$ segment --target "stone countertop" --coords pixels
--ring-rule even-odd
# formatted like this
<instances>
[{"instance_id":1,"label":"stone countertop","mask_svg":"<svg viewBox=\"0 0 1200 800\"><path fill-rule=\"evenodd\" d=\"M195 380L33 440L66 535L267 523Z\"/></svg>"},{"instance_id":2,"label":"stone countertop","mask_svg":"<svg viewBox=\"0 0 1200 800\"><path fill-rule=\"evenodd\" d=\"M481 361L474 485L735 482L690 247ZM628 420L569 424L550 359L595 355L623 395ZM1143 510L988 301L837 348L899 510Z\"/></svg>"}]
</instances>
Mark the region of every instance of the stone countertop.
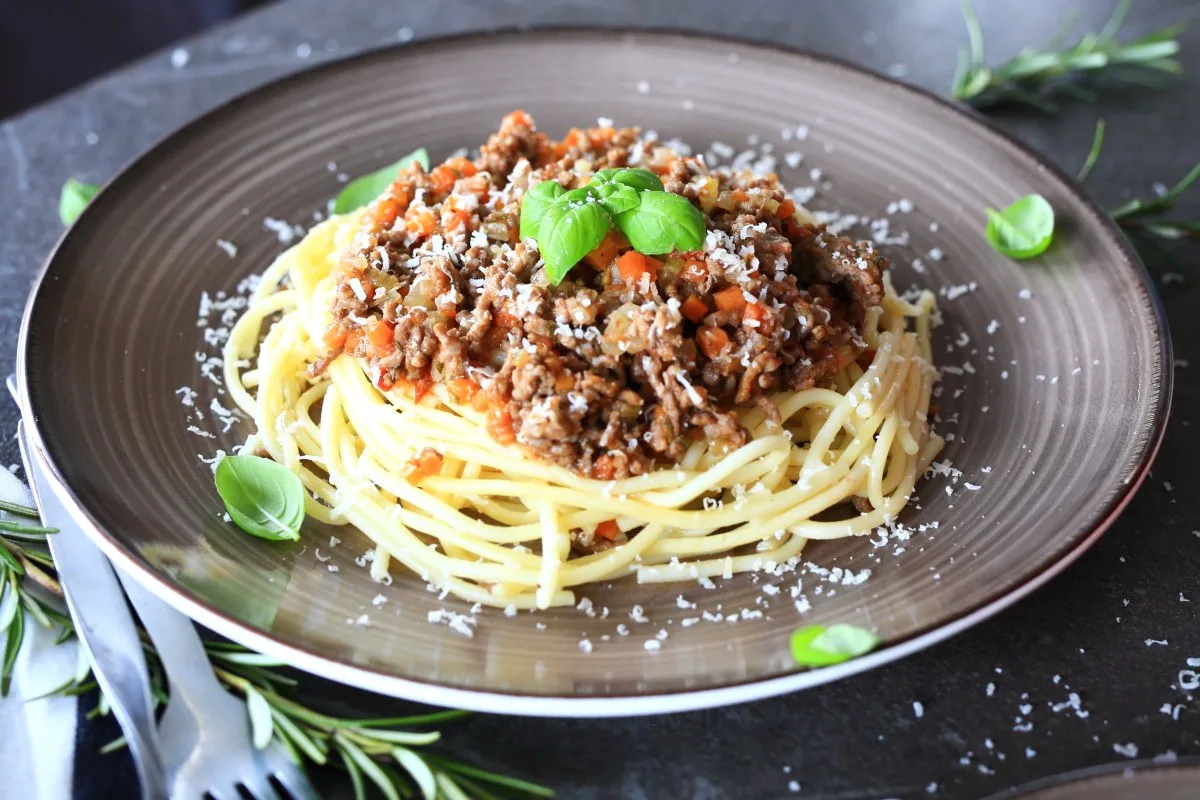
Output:
<instances>
[{"instance_id":1,"label":"stone countertop","mask_svg":"<svg viewBox=\"0 0 1200 800\"><path fill-rule=\"evenodd\" d=\"M1191 419L1200 384L1195 339L1200 332L1199 243L1143 252L1154 268L1169 315L1178 359L1174 413L1152 476L1108 535L1066 572L1023 602L964 634L897 663L819 689L736 707L656 718L593 721L543 720L476 715L447 729L448 747L459 756L554 786L563 798L972 798L1066 770L1125 760L1200 756L1200 699L1177 686L1188 657L1200 657L1200 494L1189 482L1191 449L1200 439ZM378 0L286 0L187 41L0 125L0 364L13 365L19 317L30 281L60 232L57 211L59 189L67 177L102 182L172 129L234 95L274 77L361 49L461 31L513 26L586 25L686 28L784 44L831 54L945 93L965 34L957 0L880 3L873 0L642 2L635 0L411 0L401 3ZM993 113L1000 123L1071 173L1088 151L1096 116L1108 119L1107 145L1088 186L1106 206L1177 181L1200 157L1200 27L1182 36L1188 76L1163 91L1125 90L1106 93L1098 107L1073 102L1059 115L1012 109ZM982 25L993 60L1044 41L1067 20L1070 5L1016 0L983 4ZM1198 16L1190 0L1140 0L1127 27L1132 35ZM1107 3L1079 3L1079 29L1098 30L1109 11ZM1199 186L1180 206L1180 217L1200 218ZM0 404L0 430L13 430L16 409L7 401ZM0 465L18 461L14 440L0 438Z\"/></svg>"}]
</instances>

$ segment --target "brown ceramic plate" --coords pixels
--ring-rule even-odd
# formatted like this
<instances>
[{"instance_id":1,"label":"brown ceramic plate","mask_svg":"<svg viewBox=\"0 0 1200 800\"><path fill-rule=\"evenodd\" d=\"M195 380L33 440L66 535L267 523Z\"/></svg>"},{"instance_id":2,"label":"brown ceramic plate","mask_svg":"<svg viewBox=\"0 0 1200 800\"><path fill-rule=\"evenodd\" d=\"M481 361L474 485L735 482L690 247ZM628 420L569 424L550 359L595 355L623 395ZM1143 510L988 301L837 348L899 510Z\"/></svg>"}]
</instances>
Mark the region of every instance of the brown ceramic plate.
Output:
<instances>
[{"instance_id":1,"label":"brown ceramic plate","mask_svg":"<svg viewBox=\"0 0 1200 800\"><path fill-rule=\"evenodd\" d=\"M1079 555L1114 519L1145 475L1167 420L1172 364L1164 317L1149 280L1118 232L1073 183L1033 153L968 113L912 88L823 58L751 44L663 33L549 31L469 36L374 52L295 75L234 100L165 140L112 181L60 243L37 284L24 323L19 377L37 422L30 433L70 492L78 518L115 562L203 625L306 670L379 692L476 709L543 715L620 715L680 710L747 700L815 685L890 661L960 631L1029 593ZM582 591L607 618L571 609L511 617L484 610L470 639L428 619L442 608L469 615L466 605L439 597L410 575L381 588L355 562L369 544L351 530L331 549L328 530L310 527L299 545L260 542L223 523L209 468L198 459L245 439L240 423L223 432L208 410L221 393L202 377L197 353L212 352L195 320L201 293L229 292L284 248L266 217L306 226L340 187L338 174L360 175L422 145L439 161L457 148L476 146L515 107L524 107L554 135L604 116L706 149L770 145L785 183L818 189L810 206L870 216L894 260L896 286L923 285L938 291L946 323L938 329L937 360L947 369L938 403L954 473L931 476L902 522L924 533L811 545L806 559L838 573L739 577L707 590L695 584L642 587L630 580ZM1015 263L991 251L983 236L985 206L1001 207L1030 192L1041 192L1058 211L1055 247L1035 262ZM882 647L862 659L818 671L799 671L788 654L788 636L798 625L835 621L871 626L882 635ZM179 402L184 385L196 389L204 420ZM799 614L791 594L799 576L811 610ZM643 646L661 630L669 635L656 653ZM222 252L217 240L235 244L235 257ZM650 623L630 620L638 604Z\"/></svg>"},{"instance_id":2,"label":"brown ceramic plate","mask_svg":"<svg viewBox=\"0 0 1200 800\"><path fill-rule=\"evenodd\" d=\"M1114 764L1070 773L1040 781L996 795L987 800L1150 800L1194 800L1200 796L1200 762L1192 759L1185 762L1162 764L1147 760L1134 763Z\"/></svg>"}]
</instances>

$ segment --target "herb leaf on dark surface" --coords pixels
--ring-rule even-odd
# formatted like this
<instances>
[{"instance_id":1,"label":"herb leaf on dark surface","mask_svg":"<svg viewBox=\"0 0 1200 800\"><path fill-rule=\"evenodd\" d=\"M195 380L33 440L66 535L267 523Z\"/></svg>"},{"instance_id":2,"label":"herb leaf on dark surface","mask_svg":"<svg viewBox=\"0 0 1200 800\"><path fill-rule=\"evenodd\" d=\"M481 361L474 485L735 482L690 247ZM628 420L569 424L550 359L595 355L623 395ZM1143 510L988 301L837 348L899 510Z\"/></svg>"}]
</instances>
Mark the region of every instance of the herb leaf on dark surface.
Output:
<instances>
[{"instance_id":1,"label":"herb leaf on dark surface","mask_svg":"<svg viewBox=\"0 0 1200 800\"><path fill-rule=\"evenodd\" d=\"M94 184L85 183L70 177L63 185L60 195L59 209L60 219L64 226L68 226L74 223L86 206L98 192L100 187Z\"/></svg>"},{"instance_id":2,"label":"herb leaf on dark surface","mask_svg":"<svg viewBox=\"0 0 1200 800\"><path fill-rule=\"evenodd\" d=\"M1185 26L1177 24L1127 42L1115 41L1131 7L1131 0L1120 0L1111 18L1100 32L1083 34L1073 45L1063 46L1061 33L1041 49L1027 48L999 66L989 67L985 64L983 37L978 18L970 0L963 0L963 13L969 40L968 48L959 52L958 69L950 91L955 98L976 107L1005 103L1025 104L1052 112L1058 109L1057 99L1066 96L1094 103L1097 94L1087 85L1103 78L1105 85L1162 86L1166 77L1182 74L1182 66L1175 56L1181 51L1178 37Z\"/></svg>"}]
</instances>

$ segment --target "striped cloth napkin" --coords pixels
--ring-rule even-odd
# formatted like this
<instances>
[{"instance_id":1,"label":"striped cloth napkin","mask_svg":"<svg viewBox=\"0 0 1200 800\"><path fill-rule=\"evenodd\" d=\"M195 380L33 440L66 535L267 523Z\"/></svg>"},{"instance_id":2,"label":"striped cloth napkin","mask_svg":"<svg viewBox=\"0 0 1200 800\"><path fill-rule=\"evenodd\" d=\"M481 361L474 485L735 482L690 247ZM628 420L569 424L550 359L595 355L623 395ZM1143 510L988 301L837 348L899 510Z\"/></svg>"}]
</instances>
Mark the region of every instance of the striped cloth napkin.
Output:
<instances>
[{"instance_id":1,"label":"striped cloth napkin","mask_svg":"<svg viewBox=\"0 0 1200 800\"><path fill-rule=\"evenodd\" d=\"M74 781L78 701L76 697L36 698L63 685L75 674L81 655L80 647L74 639L56 646L54 633L34 622L25 627L24 643L14 667L13 683L8 696L0 699L0 772L3 783L0 796L33 800L62 800L73 796ZM0 468L0 500L31 506L34 501L25 485L6 469Z\"/></svg>"}]
</instances>

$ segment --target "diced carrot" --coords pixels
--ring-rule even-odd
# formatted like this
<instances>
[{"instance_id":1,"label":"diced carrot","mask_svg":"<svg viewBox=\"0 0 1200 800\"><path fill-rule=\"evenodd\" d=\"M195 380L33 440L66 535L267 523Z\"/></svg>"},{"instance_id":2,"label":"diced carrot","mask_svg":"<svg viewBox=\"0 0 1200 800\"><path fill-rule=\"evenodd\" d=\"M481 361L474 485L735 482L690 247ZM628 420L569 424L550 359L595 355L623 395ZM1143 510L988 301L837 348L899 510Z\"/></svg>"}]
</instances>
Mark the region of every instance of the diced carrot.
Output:
<instances>
[{"instance_id":1,"label":"diced carrot","mask_svg":"<svg viewBox=\"0 0 1200 800\"><path fill-rule=\"evenodd\" d=\"M615 227L605 237L598 246L585 256L583 261L596 270L602 270L608 267L618 256L621 250L629 246L628 241Z\"/></svg>"},{"instance_id":2,"label":"diced carrot","mask_svg":"<svg viewBox=\"0 0 1200 800\"><path fill-rule=\"evenodd\" d=\"M442 226L447 231L451 231L461 227L465 227L470 219L470 214L466 211L453 208L451 209L444 209L442 215Z\"/></svg>"},{"instance_id":3,"label":"diced carrot","mask_svg":"<svg viewBox=\"0 0 1200 800\"><path fill-rule=\"evenodd\" d=\"M419 402L429 393L432 388L434 381L431 376L427 375L413 382L412 386L414 394L415 401Z\"/></svg>"},{"instance_id":4,"label":"diced carrot","mask_svg":"<svg viewBox=\"0 0 1200 800\"><path fill-rule=\"evenodd\" d=\"M460 189L475 196L482 203L487 202L490 196L490 185L486 176L480 175L476 175L464 180Z\"/></svg>"},{"instance_id":5,"label":"diced carrot","mask_svg":"<svg viewBox=\"0 0 1200 800\"><path fill-rule=\"evenodd\" d=\"M706 326L699 329L697 336L698 343L703 353L710 359L715 358L730 347L730 339L727 333L721 328L710 326Z\"/></svg>"},{"instance_id":6,"label":"diced carrot","mask_svg":"<svg viewBox=\"0 0 1200 800\"><path fill-rule=\"evenodd\" d=\"M515 434L511 415L504 405L498 403L490 408L487 414L486 428L488 432L496 442L505 445L512 444L515 440Z\"/></svg>"},{"instance_id":7,"label":"diced carrot","mask_svg":"<svg viewBox=\"0 0 1200 800\"><path fill-rule=\"evenodd\" d=\"M447 160L443 166L453 171L460 177L470 177L476 174L477 170L474 163L464 157L455 157Z\"/></svg>"},{"instance_id":8,"label":"diced carrot","mask_svg":"<svg viewBox=\"0 0 1200 800\"><path fill-rule=\"evenodd\" d=\"M430 172L428 178L429 187L436 196L445 196L451 192L457 177L453 170L444 165L439 165Z\"/></svg>"},{"instance_id":9,"label":"diced carrot","mask_svg":"<svg viewBox=\"0 0 1200 800\"><path fill-rule=\"evenodd\" d=\"M450 383L448 388L452 396L460 403L467 403L471 402L479 391L479 385L473 380L465 377L457 379Z\"/></svg>"},{"instance_id":10,"label":"diced carrot","mask_svg":"<svg viewBox=\"0 0 1200 800\"><path fill-rule=\"evenodd\" d=\"M605 452L595 460L591 472L591 478L604 481L612 480L616 474L616 469L617 463L613 456Z\"/></svg>"},{"instance_id":11,"label":"diced carrot","mask_svg":"<svg viewBox=\"0 0 1200 800\"><path fill-rule=\"evenodd\" d=\"M324 344L327 350L334 351L341 350L345 345L347 338L347 330L340 325L334 324L329 327L324 336Z\"/></svg>"},{"instance_id":12,"label":"diced carrot","mask_svg":"<svg viewBox=\"0 0 1200 800\"><path fill-rule=\"evenodd\" d=\"M485 412L492 406L495 400L495 393L491 390L486 391L479 391L473 395L470 402L473 409L478 412Z\"/></svg>"},{"instance_id":13,"label":"diced carrot","mask_svg":"<svg viewBox=\"0 0 1200 800\"><path fill-rule=\"evenodd\" d=\"M708 270L706 262L701 258L691 258L687 260L684 268L680 274L682 278L690 283L697 284L703 283L708 278Z\"/></svg>"},{"instance_id":14,"label":"diced carrot","mask_svg":"<svg viewBox=\"0 0 1200 800\"><path fill-rule=\"evenodd\" d=\"M344 351L354 354L353 353L357 350L361 336L359 330L352 330L347 333L344 345Z\"/></svg>"},{"instance_id":15,"label":"diced carrot","mask_svg":"<svg viewBox=\"0 0 1200 800\"><path fill-rule=\"evenodd\" d=\"M767 327L770 320L770 312L766 305L761 302L747 304L743 312L743 321L748 320L755 320L758 324L755 329L761 333L768 333Z\"/></svg>"},{"instance_id":16,"label":"diced carrot","mask_svg":"<svg viewBox=\"0 0 1200 800\"><path fill-rule=\"evenodd\" d=\"M595 535L607 540L612 541L616 539L620 531L616 521L611 519L600 522L596 527Z\"/></svg>"},{"instance_id":17,"label":"diced carrot","mask_svg":"<svg viewBox=\"0 0 1200 800\"><path fill-rule=\"evenodd\" d=\"M746 305L746 301L742 289L736 286L730 286L714 294L714 300L717 306L720 311L738 311L744 309Z\"/></svg>"},{"instance_id":18,"label":"diced carrot","mask_svg":"<svg viewBox=\"0 0 1200 800\"><path fill-rule=\"evenodd\" d=\"M436 228L436 221L432 213L426 209L410 215L406 215L407 222L406 227L409 232L414 234L420 238L430 236Z\"/></svg>"},{"instance_id":19,"label":"diced carrot","mask_svg":"<svg viewBox=\"0 0 1200 800\"><path fill-rule=\"evenodd\" d=\"M381 199L375 213L376 220L381 229L386 230L390 229L396 219L404 210L399 203L390 197Z\"/></svg>"},{"instance_id":20,"label":"diced carrot","mask_svg":"<svg viewBox=\"0 0 1200 800\"><path fill-rule=\"evenodd\" d=\"M496 313L493 319L495 326L506 330L516 327L520 324L519 318L514 315L502 311Z\"/></svg>"},{"instance_id":21,"label":"diced carrot","mask_svg":"<svg viewBox=\"0 0 1200 800\"><path fill-rule=\"evenodd\" d=\"M508 114L502 119L501 128L512 126L527 127L533 127L533 120L525 111L517 109Z\"/></svg>"},{"instance_id":22,"label":"diced carrot","mask_svg":"<svg viewBox=\"0 0 1200 800\"><path fill-rule=\"evenodd\" d=\"M593 149L601 149L607 146L611 142L615 135L615 129L610 126L606 126L589 130L589 143Z\"/></svg>"},{"instance_id":23,"label":"diced carrot","mask_svg":"<svg viewBox=\"0 0 1200 800\"><path fill-rule=\"evenodd\" d=\"M420 483L425 478L436 474L441 470L443 463L443 456L432 448L425 447L410 459L403 474L405 479L410 483L415 485Z\"/></svg>"},{"instance_id":24,"label":"diced carrot","mask_svg":"<svg viewBox=\"0 0 1200 800\"><path fill-rule=\"evenodd\" d=\"M574 377L570 372L564 371L556 376L555 385L555 390L561 392L569 390L574 386Z\"/></svg>"},{"instance_id":25,"label":"diced carrot","mask_svg":"<svg viewBox=\"0 0 1200 800\"><path fill-rule=\"evenodd\" d=\"M394 324L380 319L374 319L367 329L367 338L371 345L377 349L381 349L389 347L393 344L394 338Z\"/></svg>"},{"instance_id":26,"label":"diced carrot","mask_svg":"<svg viewBox=\"0 0 1200 800\"><path fill-rule=\"evenodd\" d=\"M683 316L694 323L698 323L708 314L709 310L706 304L696 296L690 296L685 300L680 309Z\"/></svg>"},{"instance_id":27,"label":"diced carrot","mask_svg":"<svg viewBox=\"0 0 1200 800\"><path fill-rule=\"evenodd\" d=\"M643 275L649 275L652 282L656 279L659 261L636 251L629 250L617 259L616 266L623 282L627 285L635 285L641 280Z\"/></svg>"}]
</instances>

